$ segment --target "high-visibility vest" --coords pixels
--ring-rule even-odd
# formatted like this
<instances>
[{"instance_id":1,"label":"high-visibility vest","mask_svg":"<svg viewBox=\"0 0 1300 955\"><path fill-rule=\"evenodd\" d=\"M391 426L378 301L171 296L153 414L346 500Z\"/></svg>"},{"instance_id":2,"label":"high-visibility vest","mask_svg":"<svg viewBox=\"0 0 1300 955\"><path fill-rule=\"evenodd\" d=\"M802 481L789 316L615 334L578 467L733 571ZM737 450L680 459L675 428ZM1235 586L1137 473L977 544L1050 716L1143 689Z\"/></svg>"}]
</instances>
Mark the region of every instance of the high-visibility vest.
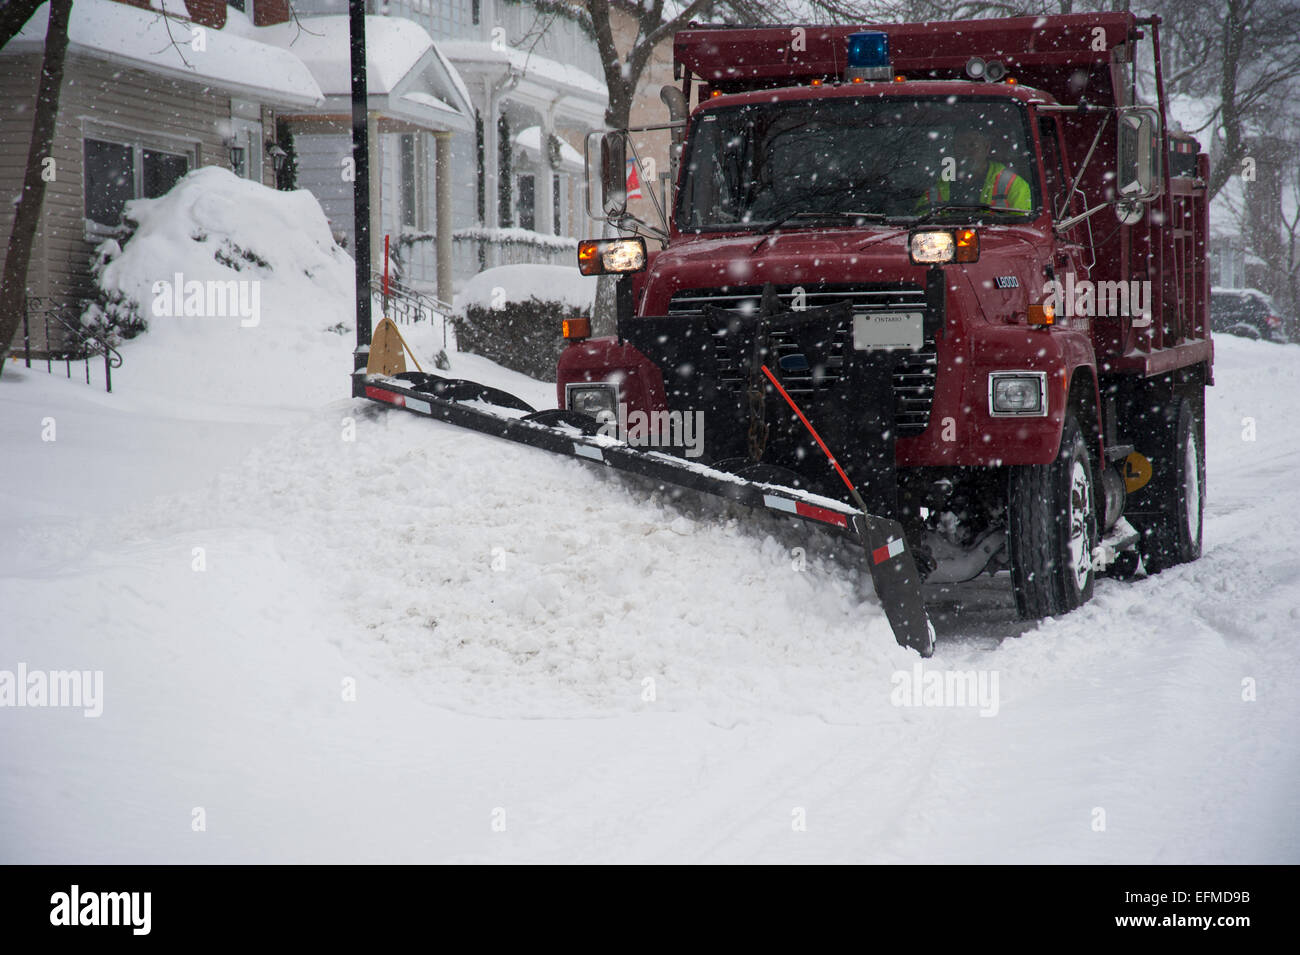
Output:
<instances>
[{"instance_id":1,"label":"high-visibility vest","mask_svg":"<svg viewBox=\"0 0 1300 955\"><path fill-rule=\"evenodd\" d=\"M1028 184L1016 174L1000 163L989 162L979 202L993 208L1022 208L1011 203L1010 196L1012 189L1018 186L1023 186L1017 192L1028 193ZM950 193L950 182L943 180L927 191L927 199L931 205L948 201ZM1023 207L1028 210L1028 202Z\"/></svg>"}]
</instances>

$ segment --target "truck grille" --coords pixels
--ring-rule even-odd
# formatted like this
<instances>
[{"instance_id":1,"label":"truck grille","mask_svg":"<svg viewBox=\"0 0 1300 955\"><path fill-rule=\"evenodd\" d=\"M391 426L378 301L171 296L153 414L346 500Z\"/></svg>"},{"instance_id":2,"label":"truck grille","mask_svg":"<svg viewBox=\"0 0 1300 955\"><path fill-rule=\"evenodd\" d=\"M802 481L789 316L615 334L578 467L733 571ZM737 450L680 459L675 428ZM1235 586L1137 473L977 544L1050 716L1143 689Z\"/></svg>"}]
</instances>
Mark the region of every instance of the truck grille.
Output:
<instances>
[{"instance_id":1,"label":"truck grille","mask_svg":"<svg viewBox=\"0 0 1300 955\"><path fill-rule=\"evenodd\" d=\"M919 436L928 425L934 394L938 355L933 339L927 338L919 351L899 353L893 377L896 411L895 421L899 437ZM907 309L911 311L925 311L925 290L914 285L846 286L823 285L805 288L805 303L810 308L850 301L855 312ZM685 290L673 295L668 308L668 315L699 316L706 305L752 314L759 312L762 289L758 287L725 287L718 289ZM785 372L782 377L786 388L793 396L814 394L818 388L832 385L840 380L846 355L852 348L852 327L841 329L831 347L830 356L825 366L801 372ZM746 383L743 369L732 365L722 341L726 332L717 332L715 336L715 351L718 361L720 384L732 390L742 390ZM771 336L778 358L795 350L797 346L778 330ZM795 297L793 286L778 286L776 291L783 308L790 309Z\"/></svg>"}]
</instances>

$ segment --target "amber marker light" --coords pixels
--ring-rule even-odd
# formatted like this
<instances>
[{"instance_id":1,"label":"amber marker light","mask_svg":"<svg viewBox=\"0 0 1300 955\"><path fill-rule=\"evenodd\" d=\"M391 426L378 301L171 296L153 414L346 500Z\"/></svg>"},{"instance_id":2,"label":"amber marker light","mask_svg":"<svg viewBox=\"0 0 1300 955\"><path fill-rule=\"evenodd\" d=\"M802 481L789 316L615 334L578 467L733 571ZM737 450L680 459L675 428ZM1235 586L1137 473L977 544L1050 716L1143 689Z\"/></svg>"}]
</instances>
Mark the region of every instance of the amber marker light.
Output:
<instances>
[{"instance_id":1,"label":"amber marker light","mask_svg":"<svg viewBox=\"0 0 1300 955\"><path fill-rule=\"evenodd\" d=\"M563 319L562 324L562 334L565 339L576 341L580 341L590 337L590 320L586 317Z\"/></svg>"},{"instance_id":2,"label":"amber marker light","mask_svg":"<svg viewBox=\"0 0 1300 955\"><path fill-rule=\"evenodd\" d=\"M970 263L978 261L979 255L979 240L977 230L970 228L955 229L955 253L954 262Z\"/></svg>"}]
</instances>

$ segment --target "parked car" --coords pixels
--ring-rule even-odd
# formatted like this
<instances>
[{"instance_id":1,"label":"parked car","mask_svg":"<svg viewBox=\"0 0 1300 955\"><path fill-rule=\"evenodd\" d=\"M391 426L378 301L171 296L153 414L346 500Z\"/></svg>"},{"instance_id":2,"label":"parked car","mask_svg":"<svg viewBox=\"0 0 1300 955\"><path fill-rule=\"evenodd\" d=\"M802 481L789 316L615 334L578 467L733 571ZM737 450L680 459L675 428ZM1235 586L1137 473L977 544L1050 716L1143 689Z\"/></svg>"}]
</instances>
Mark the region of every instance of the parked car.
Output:
<instances>
[{"instance_id":1,"label":"parked car","mask_svg":"<svg viewBox=\"0 0 1300 955\"><path fill-rule=\"evenodd\" d=\"M1256 289L1222 288L1211 289L1211 331L1217 333L1226 333L1257 340L1286 342L1285 323L1276 305L1268 295Z\"/></svg>"}]
</instances>

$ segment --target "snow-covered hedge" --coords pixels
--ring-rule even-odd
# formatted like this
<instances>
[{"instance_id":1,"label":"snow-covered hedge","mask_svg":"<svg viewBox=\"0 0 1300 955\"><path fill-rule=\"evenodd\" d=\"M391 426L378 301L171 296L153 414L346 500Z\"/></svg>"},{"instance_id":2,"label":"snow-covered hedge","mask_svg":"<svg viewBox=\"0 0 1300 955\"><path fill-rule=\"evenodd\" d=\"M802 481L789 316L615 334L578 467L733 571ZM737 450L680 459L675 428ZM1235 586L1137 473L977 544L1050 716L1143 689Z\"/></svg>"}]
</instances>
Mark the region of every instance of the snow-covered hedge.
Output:
<instances>
[{"instance_id":1,"label":"snow-covered hedge","mask_svg":"<svg viewBox=\"0 0 1300 955\"><path fill-rule=\"evenodd\" d=\"M557 360L562 349L561 323L564 318L591 315L598 280L580 274L575 267L535 264L519 264L488 269L471 278L458 298L457 339L459 349L479 354L509 368L543 380L553 380Z\"/></svg>"}]
</instances>

